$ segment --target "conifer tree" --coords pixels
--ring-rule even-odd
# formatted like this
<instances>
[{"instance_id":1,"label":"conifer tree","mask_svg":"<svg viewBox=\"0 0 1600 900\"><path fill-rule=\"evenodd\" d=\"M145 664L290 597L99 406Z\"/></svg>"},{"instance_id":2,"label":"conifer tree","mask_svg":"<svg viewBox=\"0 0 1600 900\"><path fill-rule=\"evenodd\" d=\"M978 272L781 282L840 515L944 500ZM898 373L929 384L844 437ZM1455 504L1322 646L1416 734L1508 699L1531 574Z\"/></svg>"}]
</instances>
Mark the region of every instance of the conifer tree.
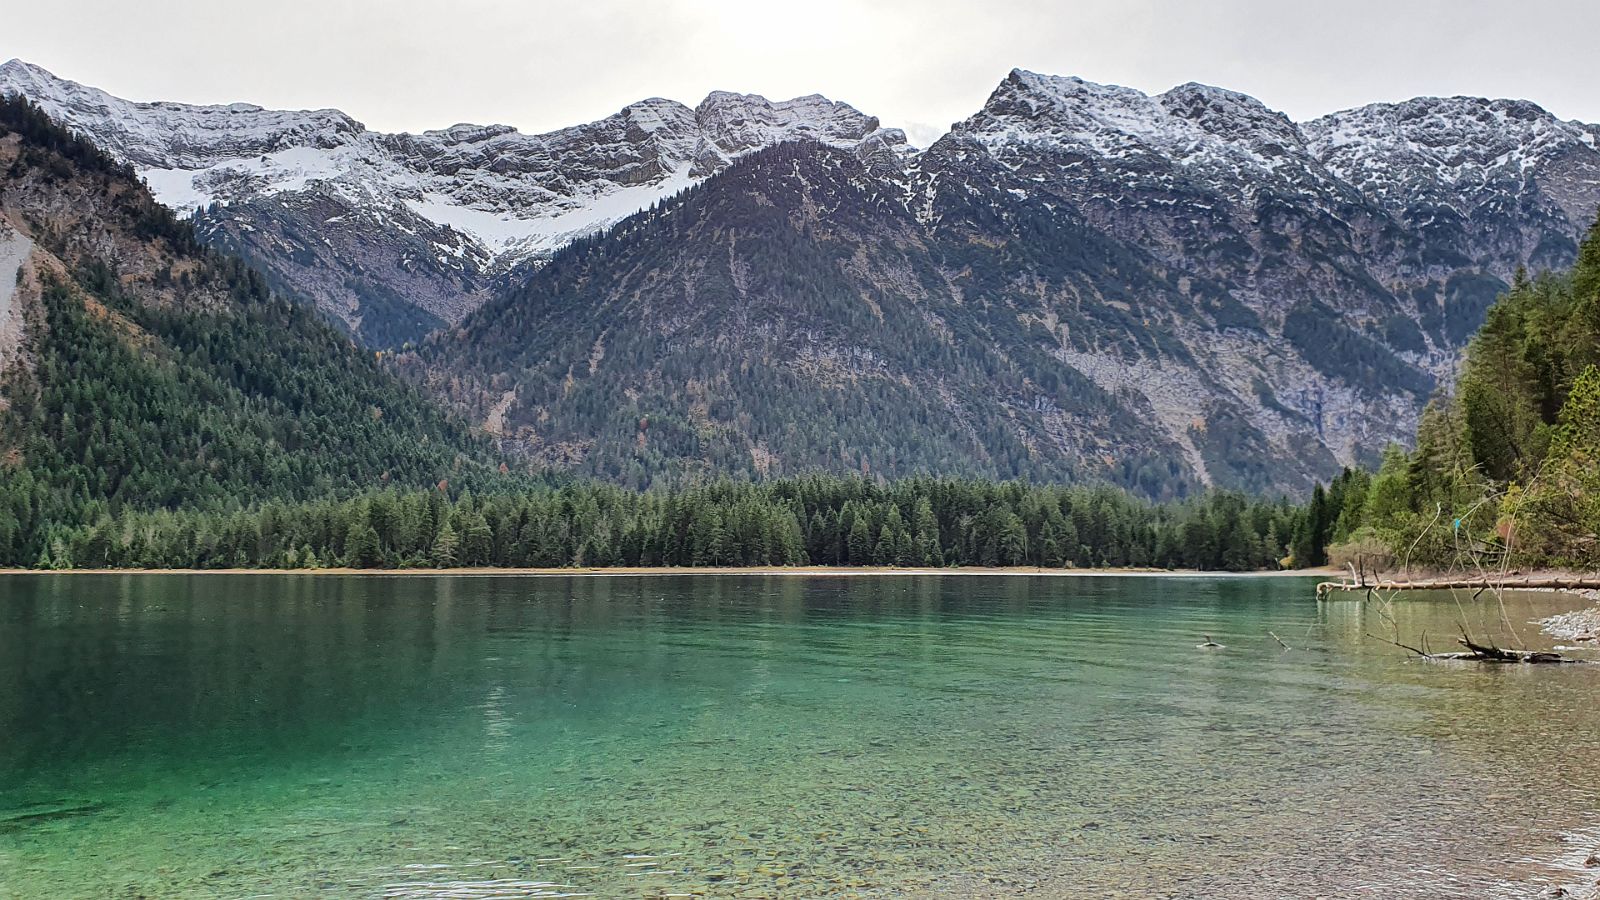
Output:
<instances>
[{"instance_id":1,"label":"conifer tree","mask_svg":"<svg viewBox=\"0 0 1600 900\"><path fill-rule=\"evenodd\" d=\"M449 568L454 566L458 560L459 538L450 520L445 518L434 538L431 550L431 563L438 568Z\"/></svg>"},{"instance_id":2,"label":"conifer tree","mask_svg":"<svg viewBox=\"0 0 1600 900\"><path fill-rule=\"evenodd\" d=\"M870 533L870 525L865 517L857 516L851 525L847 541L848 552L848 563L852 565L868 565L872 563L874 547Z\"/></svg>"}]
</instances>

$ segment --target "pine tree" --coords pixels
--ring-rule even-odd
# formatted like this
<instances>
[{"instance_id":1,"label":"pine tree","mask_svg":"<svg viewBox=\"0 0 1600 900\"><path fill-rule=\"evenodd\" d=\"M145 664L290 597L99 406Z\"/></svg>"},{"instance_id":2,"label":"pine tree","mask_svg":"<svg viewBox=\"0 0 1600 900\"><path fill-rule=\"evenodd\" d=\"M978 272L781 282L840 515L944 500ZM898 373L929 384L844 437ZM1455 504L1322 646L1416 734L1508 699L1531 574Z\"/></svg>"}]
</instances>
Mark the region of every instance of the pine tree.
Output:
<instances>
[{"instance_id":1,"label":"pine tree","mask_svg":"<svg viewBox=\"0 0 1600 900\"><path fill-rule=\"evenodd\" d=\"M873 545L869 529L869 524L865 517L857 516L851 526L847 540L848 554L848 563L852 565L870 565L873 559Z\"/></svg>"},{"instance_id":2,"label":"pine tree","mask_svg":"<svg viewBox=\"0 0 1600 900\"><path fill-rule=\"evenodd\" d=\"M872 561L874 565L883 566L892 566L896 564L896 547L895 543L896 533L890 524L886 524L881 527L878 540L874 546Z\"/></svg>"},{"instance_id":3,"label":"pine tree","mask_svg":"<svg viewBox=\"0 0 1600 900\"><path fill-rule=\"evenodd\" d=\"M459 549L459 538L449 519L445 518L434 538L431 550L431 561L434 566L440 568L450 568L455 566L457 562Z\"/></svg>"},{"instance_id":4,"label":"pine tree","mask_svg":"<svg viewBox=\"0 0 1600 900\"><path fill-rule=\"evenodd\" d=\"M1319 482L1314 486L1311 500L1295 533L1292 544L1292 553L1296 567L1313 567L1327 564L1326 546L1332 523L1326 491Z\"/></svg>"},{"instance_id":5,"label":"pine tree","mask_svg":"<svg viewBox=\"0 0 1600 900\"><path fill-rule=\"evenodd\" d=\"M710 535L710 563L717 566L734 564L736 555L735 542L734 536L721 516L713 515Z\"/></svg>"},{"instance_id":6,"label":"pine tree","mask_svg":"<svg viewBox=\"0 0 1600 900\"><path fill-rule=\"evenodd\" d=\"M1002 517L996 538L998 564L1004 566L1016 566L1025 564L1028 550L1027 533L1021 519L1013 513L1007 512Z\"/></svg>"},{"instance_id":7,"label":"pine tree","mask_svg":"<svg viewBox=\"0 0 1600 900\"><path fill-rule=\"evenodd\" d=\"M379 565L382 560L377 532L368 522L357 520L351 524L345 543L346 548L345 565L357 568L369 568Z\"/></svg>"},{"instance_id":8,"label":"pine tree","mask_svg":"<svg viewBox=\"0 0 1600 900\"><path fill-rule=\"evenodd\" d=\"M461 564L469 566L487 565L490 561L493 545L493 533L483 515L474 509L459 515L461 520L459 553Z\"/></svg>"}]
</instances>

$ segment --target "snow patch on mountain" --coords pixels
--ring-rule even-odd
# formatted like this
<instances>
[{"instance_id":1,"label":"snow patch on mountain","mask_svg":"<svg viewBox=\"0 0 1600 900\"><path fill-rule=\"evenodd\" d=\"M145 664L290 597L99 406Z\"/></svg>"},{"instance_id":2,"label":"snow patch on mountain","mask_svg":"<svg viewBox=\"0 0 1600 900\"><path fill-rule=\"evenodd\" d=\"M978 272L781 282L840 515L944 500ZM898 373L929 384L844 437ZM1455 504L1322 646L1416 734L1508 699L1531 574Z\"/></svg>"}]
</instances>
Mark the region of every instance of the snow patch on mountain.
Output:
<instances>
[{"instance_id":1,"label":"snow patch on mountain","mask_svg":"<svg viewBox=\"0 0 1600 900\"><path fill-rule=\"evenodd\" d=\"M461 204L446 194L430 193L404 200L405 206L422 217L471 236L489 251L492 258L546 258L575 239L597 232L658 201L692 185L696 181L685 168L653 183L612 187L588 195L585 202L553 205L539 216L527 218Z\"/></svg>"}]
</instances>

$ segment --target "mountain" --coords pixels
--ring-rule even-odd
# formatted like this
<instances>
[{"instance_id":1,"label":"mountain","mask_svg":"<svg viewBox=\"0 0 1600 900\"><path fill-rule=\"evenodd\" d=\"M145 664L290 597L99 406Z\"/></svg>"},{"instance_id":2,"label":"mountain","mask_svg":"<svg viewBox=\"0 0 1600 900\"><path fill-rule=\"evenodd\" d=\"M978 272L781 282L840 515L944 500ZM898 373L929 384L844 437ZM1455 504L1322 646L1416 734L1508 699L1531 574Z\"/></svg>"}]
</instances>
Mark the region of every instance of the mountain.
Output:
<instances>
[{"instance_id":1,"label":"mountain","mask_svg":"<svg viewBox=\"0 0 1600 900\"><path fill-rule=\"evenodd\" d=\"M459 319L493 294L507 273L536 266L575 237L590 234L715 173L743 154L784 141L808 138L847 148L879 166L894 168L906 150L904 135L843 104L814 95L776 103L754 95L715 92L694 108L661 98L642 101L600 121L540 135L525 135L506 125L460 125L415 135L375 133L338 110L276 111L245 104L218 106L129 102L15 59L0 66L0 93L19 93L135 170L161 202L194 219L203 241L253 261L280 289L312 299L372 347L396 346Z\"/></svg>"},{"instance_id":2,"label":"mountain","mask_svg":"<svg viewBox=\"0 0 1600 900\"><path fill-rule=\"evenodd\" d=\"M1299 490L1408 436L1429 393L1452 374L1462 345L1517 266L1571 259L1588 197L1584 171L1600 157L1581 137L1552 152L1549 135L1591 133L1543 114L1535 125L1501 134L1502 145L1524 147L1522 181L1484 176L1508 199L1496 205L1471 191L1457 201L1473 233L1523 234L1523 243L1438 245L1423 209L1439 200L1441 141L1381 198L1369 180L1354 181L1349 141L1336 153L1325 128L1308 130L1245 95L1192 83L1159 95L1016 70L977 113L890 175L820 144L764 152L601 237L558 254L549 266L430 343L413 363L514 448L607 477L643 482L658 472L738 470L772 475L820 467L895 475L946 470L994 477L1107 478L1160 497L1207 485ZM1472 151L1480 137L1465 125L1457 132ZM1402 115L1386 140L1408 140Z\"/></svg>"},{"instance_id":3,"label":"mountain","mask_svg":"<svg viewBox=\"0 0 1600 900\"><path fill-rule=\"evenodd\" d=\"M89 523L125 510L206 509L227 512L255 502L328 498L393 485L432 486L440 479L494 478L494 458L483 443L308 308L273 297L260 273L198 244L191 228L154 201L130 169L58 127L23 100L0 98L0 368L0 565L68 565L49 523ZM188 535L175 552L202 552L214 535ZM193 556L165 559L178 566Z\"/></svg>"},{"instance_id":4,"label":"mountain","mask_svg":"<svg viewBox=\"0 0 1600 900\"><path fill-rule=\"evenodd\" d=\"M274 283L318 299L373 344L393 346L442 325L402 366L468 411L510 451L641 485L661 475L698 472L789 473L808 469L1110 479L1160 497L1206 485L1297 491L1412 435L1428 395L1453 379L1463 346L1518 270L1566 266L1600 199L1600 128L1560 120L1527 101L1437 98L1370 106L1299 124L1242 93L1191 83L1160 94L1014 70L974 114L920 153L868 115L814 96L784 103L716 93L695 109L655 99L590 125L530 138L503 127L464 126L417 136L374 134L340 114L126 103L15 62L0 69L0 90L20 90L142 172L172 203L213 202L195 218L204 239L261 261Z\"/></svg>"}]
</instances>

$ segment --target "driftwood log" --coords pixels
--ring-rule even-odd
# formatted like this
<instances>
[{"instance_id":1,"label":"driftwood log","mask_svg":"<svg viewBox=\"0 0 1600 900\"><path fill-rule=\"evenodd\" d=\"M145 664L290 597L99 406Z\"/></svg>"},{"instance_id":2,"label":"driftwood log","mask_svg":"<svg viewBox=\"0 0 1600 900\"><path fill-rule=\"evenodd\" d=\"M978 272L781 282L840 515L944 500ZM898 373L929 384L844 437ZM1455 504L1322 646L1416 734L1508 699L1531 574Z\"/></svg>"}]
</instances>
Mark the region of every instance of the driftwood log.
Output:
<instances>
[{"instance_id":1,"label":"driftwood log","mask_svg":"<svg viewBox=\"0 0 1600 900\"><path fill-rule=\"evenodd\" d=\"M1471 590L1475 591L1509 589L1600 590L1600 578L1586 577L1520 577L1488 579L1480 578L1459 579L1378 580L1369 582L1363 579L1355 581L1332 581L1319 583L1316 590L1319 599L1335 591L1384 592L1406 590Z\"/></svg>"}]
</instances>

